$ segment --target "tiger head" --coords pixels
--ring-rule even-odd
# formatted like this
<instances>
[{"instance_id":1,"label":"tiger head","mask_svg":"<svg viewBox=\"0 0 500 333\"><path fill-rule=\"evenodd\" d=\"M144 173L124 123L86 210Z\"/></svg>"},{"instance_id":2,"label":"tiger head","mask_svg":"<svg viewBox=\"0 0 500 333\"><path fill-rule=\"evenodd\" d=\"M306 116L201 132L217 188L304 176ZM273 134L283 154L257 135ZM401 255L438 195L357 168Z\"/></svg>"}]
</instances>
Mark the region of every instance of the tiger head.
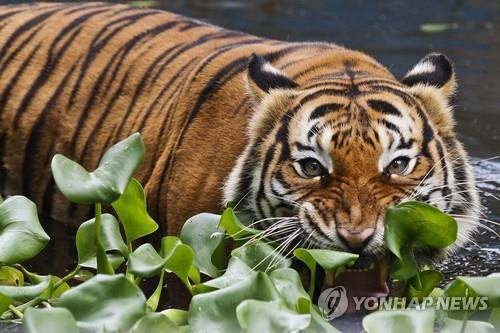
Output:
<instances>
[{"instance_id":1,"label":"tiger head","mask_svg":"<svg viewBox=\"0 0 500 333\"><path fill-rule=\"evenodd\" d=\"M367 256L380 256L387 253L383 242L385 214L388 208L403 201L416 200L433 204L443 211L455 216L458 222L458 246L467 241L474 229L479 209L479 201L467 156L454 131L454 123L450 99L454 93L456 85L453 67L448 58L440 54L428 54L399 82L384 68L369 57L357 59L345 58L341 66L332 71L326 67L304 82L297 82L259 56L251 56L247 73L247 89L254 104L254 114L249 124L247 146L227 179L225 187L225 200L239 203L237 208L253 226L265 229L267 235L304 247L324 248L358 253ZM432 261L445 253L432 253Z\"/></svg>"}]
</instances>

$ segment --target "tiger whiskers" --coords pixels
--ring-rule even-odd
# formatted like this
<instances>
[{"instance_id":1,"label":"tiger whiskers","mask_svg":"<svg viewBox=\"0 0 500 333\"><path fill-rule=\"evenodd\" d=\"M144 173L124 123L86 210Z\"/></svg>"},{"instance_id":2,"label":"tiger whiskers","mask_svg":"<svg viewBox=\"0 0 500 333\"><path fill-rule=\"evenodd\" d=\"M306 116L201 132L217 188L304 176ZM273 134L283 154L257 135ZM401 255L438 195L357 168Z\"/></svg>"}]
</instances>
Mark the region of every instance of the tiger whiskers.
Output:
<instances>
[{"instance_id":1,"label":"tiger whiskers","mask_svg":"<svg viewBox=\"0 0 500 333\"><path fill-rule=\"evenodd\" d=\"M296 230L296 231L287 236L286 237L287 240L283 242L275 248L274 248L272 252L267 255L251 269L256 270L258 266L259 266L267 260L272 256L278 256L281 252L283 248L284 248L300 234L300 230ZM247 243L243 246L248 246Z\"/></svg>"},{"instance_id":2,"label":"tiger whiskers","mask_svg":"<svg viewBox=\"0 0 500 333\"><path fill-rule=\"evenodd\" d=\"M233 234L227 236L226 238L231 238L251 229L256 230L256 229L251 228L256 225L260 224L265 221L275 220L279 220L278 222L273 225L274 226L285 220L291 218L289 217L269 217L271 218L266 218L257 220L248 225L245 225L244 228L238 231ZM248 239L255 236L256 235L251 235L253 236L250 236L239 238L243 240ZM263 229L262 232L264 232L269 229Z\"/></svg>"},{"instance_id":3,"label":"tiger whiskers","mask_svg":"<svg viewBox=\"0 0 500 333\"><path fill-rule=\"evenodd\" d=\"M284 261L288 259L288 257L295 249L300 243L294 245L286 254L284 253L295 239L300 236L302 230L298 229L288 237L288 239L279 245L271 254L275 253L268 266L265 271L267 272L271 270L279 265Z\"/></svg>"},{"instance_id":4,"label":"tiger whiskers","mask_svg":"<svg viewBox=\"0 0 500 333\"><path fill-rule=\"evenodd\" d=\"M251 192L251 190L250 190L246 192L241 199L237 202L233 208L233 209L236 213L237 209L237 207L242 203Z\"/></svg>"},{"instance_id":5,"label":"tiger whiskers","mask_svg":"<svg viewBox=\"0 0 500 333\"><path fill-rule=\"evenodd\" d=\"M292 230L296 229L297 221L295 217L291 217L287 218L284 218L279 221L268 228L257 234L250 236L242 238L243 240L248 239L247 243L244 245L250 245L266 238L274 237L281 234L292 231Z\"/></svg>"}]
</instances>

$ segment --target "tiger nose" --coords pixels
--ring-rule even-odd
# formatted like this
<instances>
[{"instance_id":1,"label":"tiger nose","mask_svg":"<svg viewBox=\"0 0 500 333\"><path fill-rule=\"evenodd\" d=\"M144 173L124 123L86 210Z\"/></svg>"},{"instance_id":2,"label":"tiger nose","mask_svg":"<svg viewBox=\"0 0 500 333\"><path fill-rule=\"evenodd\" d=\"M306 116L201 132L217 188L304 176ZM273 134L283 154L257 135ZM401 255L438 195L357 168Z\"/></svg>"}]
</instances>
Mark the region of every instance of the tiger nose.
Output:
<instances>
[{"instance_id":1,"label":"tiger nose","mask_svg":"<svg viewBox=\"0 0 500 333\"><path fill-rule=\"evenodd\" d=\"M343 227L338 227L337 232L339 237L345 244L348 248L354 251L358 251L362 250L373 236L376 228L367 228L361 231L352 231L347 229Z\"/></svg>"}]
</instances>

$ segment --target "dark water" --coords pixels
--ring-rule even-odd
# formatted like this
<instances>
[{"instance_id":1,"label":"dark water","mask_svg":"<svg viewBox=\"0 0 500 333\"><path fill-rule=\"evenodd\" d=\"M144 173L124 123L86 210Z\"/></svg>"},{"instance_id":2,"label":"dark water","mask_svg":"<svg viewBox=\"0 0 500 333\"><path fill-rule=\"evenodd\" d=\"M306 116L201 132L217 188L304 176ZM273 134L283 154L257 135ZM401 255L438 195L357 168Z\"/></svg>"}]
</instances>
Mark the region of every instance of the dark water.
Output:
<instances>
[{"instance_id":1,"label":"dark water","mask_svg":"<svg viewBox=\"0 0 500 333\"><path fill-rule=\"evenodd\" d=\"M354 49L361 50L373 56L400 77L428 52L442 52L451 58L455 64L459 85L455 113L460 138L465 144L474 162L485 209L485 218L500 222L500 201L495 197L500 197L500 159L487 159L500 155L500 86L497 82L500 77L500 0L477 0L374 1L349 0L341 1L258 0L254 1L166 0L162 1L129 1L134 5L160 8L200 19L214 24L264 37L291 41L314 40L329 41ZM441 267L449 277L459 275L485 275L494 271L500 271L500 252L499 225L484 221L485 228L478 232L475 242L447 261ZM75 254L73 248L48 247L43 259L34 263L34 267L41 271L61 271L63 263L70 263ZM67 237L68 233L59 226L49 229L54 238ZM0 5L12 1L0 1Z\"/></svg>"}]
</instances>

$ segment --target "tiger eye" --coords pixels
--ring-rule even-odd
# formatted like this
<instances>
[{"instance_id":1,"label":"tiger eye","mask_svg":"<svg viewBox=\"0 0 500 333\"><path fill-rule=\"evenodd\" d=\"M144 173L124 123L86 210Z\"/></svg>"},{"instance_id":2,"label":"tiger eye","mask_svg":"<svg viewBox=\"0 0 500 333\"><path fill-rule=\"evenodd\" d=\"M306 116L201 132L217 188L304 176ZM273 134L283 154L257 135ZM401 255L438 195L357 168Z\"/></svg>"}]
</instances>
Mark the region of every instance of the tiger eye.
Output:
<instances>
[{"instance_id":1,"label":"tiger eye","mask_svg":"<svg viewBox=\"0 0 500 333\"><path fill-rule=\"evenodd\" d=\"M303 160L299 162L301 166L303 174L309 178L313 178L321 176L324 174L325 170L321 163L316 160L312 158L308 158Z\"/></svg>"},{"instance_id":2,"label":"tiger eye","mask_svg":"<svg viewBox=\"0 0 500 333\"><path fill-rule=\"evenodd\" d=\"M400 157L393 160L386 169L387 173L392 174L400 175L404 173L406 170L409 164L409 159L406 157Z\"/></svg>"}]
</instances>

